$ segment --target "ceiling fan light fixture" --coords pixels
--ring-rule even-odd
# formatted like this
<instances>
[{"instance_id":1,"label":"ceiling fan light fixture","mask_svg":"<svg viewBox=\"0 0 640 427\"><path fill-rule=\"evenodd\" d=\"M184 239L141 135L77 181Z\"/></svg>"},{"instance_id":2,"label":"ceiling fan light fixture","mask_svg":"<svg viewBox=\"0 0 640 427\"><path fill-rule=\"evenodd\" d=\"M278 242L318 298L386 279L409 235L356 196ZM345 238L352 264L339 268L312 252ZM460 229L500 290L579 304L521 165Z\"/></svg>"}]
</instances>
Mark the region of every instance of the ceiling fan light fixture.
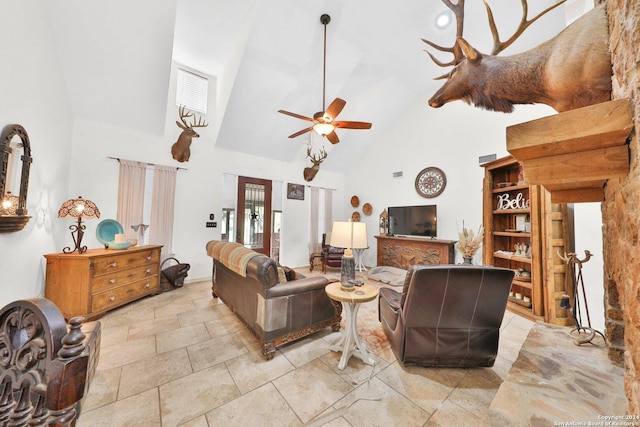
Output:
<instances>
[{"instance_id":1,"label":"ceiling fan light fixture","mask_svg":"<svg viewBox=\"0 0 640 427\"><path fill-rule=\"evenodd\" d=\"M335 130L335 126L329 123L316 123L313 127L314 131L323 136L325 136L329 134Z\"/></svg>"}]
</instances>

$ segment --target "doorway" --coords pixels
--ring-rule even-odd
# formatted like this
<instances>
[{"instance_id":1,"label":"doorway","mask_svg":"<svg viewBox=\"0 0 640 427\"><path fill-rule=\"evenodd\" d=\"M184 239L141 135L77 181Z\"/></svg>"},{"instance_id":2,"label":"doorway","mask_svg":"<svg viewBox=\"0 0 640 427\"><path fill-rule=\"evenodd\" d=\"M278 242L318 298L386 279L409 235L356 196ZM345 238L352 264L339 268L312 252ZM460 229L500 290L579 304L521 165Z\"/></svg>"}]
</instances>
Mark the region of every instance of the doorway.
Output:
<instances>
[{"instance_id":1,"label":"doorway","mask_svg":"<svg viewBox=\"0 0 640 427\"><path fill-rule=\"evenodd\" d=\"M238 198L237 227L236 242L243 244L246 247L271 257L271 229L272 213L271 209L272 191L272 182L268 180L239 176L238 179Z\"/></svg>"}]
</instances>

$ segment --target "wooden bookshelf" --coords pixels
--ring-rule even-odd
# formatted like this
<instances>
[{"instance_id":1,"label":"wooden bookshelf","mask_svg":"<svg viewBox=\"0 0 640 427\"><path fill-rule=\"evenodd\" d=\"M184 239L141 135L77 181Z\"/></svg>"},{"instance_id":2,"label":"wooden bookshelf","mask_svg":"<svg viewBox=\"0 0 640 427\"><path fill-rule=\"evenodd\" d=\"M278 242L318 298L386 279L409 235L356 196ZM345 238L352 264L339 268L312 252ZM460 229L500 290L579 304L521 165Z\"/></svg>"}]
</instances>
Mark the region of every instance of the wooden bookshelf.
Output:
<instances>
[{"instance_id":1,"label":"wooden bookshelf","mask_svg":"<svg viewBox=\"0 0 640 427\"><path fill-rule=\"evenodd\" d=\"M482 165L485 170L483 197L483 222L485 230L485 236L483 244L483 264L513 269L517 273L512 285L512 294L509 299L508 309L533 320L539 320L561 325L572 325L568 311L560 306L560 300L567 291L565 266L557 253L563 254L569 246L568 212L565 204L551 204L550 193L540 186L527 184L520 162L509 156Z\"/></svg>"}]
</instances>

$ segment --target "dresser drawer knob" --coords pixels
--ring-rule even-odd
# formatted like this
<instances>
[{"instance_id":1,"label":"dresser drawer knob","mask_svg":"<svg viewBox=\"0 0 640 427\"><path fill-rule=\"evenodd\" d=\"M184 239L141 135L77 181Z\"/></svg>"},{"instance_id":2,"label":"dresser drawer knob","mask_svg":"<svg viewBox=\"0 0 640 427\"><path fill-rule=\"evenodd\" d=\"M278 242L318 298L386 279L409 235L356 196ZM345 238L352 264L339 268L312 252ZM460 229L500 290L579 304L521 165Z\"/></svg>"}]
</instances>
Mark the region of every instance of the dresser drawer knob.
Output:
<instances>
[{"instance_id":1,"label":"dresser drawer knob","mask_svg":"<svg viewBox=\"0 0 640 427\"><path fill-rule=\"evenodd\" d=\"M152 257L151 255L150 255L146 257L147 261L151 261Z\"/></svg>"},{"instance_id":2,"label":"dresser drawer knob","mask_svg":"<svg viewBox=\"0 0 640 427\"><path fill-rule=\"evenodd\" d=\"M150 288L150 284L148 283L146 283L145 286L145 288Z\"/></svg>"},{"instance_id":3,"label":"dresser drawer knob","mask_svg":"<svg viewBox=\"0 0 640 427\"><path fill-rule=\"evenodd\" d=\"M117 267L117 262L113 262L109 264L109 267Z\"/></svg>"},{"instance_id":4,"label":"dresser drawer knob","mask_svg":"<svg viewBox=\"0 0 640 427\"><path fill-rule=\"evenodd\" d=\"M109 298L109 301L115 301L116 297L113 295L112 294Z\"/></svg>"},{"instance_id":5,"label":"dresser drawer knob","mask_svg":"<svg viewBox=\"0 0 640 427\"><path fill-rule=\"evenodd\" d=\"M109 282L110 284L114 284L116 283L116 279L115 278L111 278L110 280L109 278Z\"/></svg>"},{"instance_id":6,"label":"dresser drawer knob","mask_svg":"<svg viewBox=\"0 0 640 427\"><path fill-rule=\"evenodd\" d=\"M150 274L151 273L151 269L146 269L145 272L145 274Z\"/></svg>"}]
</instances>

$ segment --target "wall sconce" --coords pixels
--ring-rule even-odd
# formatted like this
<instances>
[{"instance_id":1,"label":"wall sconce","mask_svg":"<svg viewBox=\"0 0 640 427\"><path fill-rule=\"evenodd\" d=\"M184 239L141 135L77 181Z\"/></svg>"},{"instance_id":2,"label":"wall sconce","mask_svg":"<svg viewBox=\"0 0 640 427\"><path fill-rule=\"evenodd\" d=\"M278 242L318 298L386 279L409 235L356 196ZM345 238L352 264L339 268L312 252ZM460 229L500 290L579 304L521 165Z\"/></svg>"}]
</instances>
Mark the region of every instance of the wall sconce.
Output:
<instances>
[{"instance_id":1,"label":"wall sconce","mask_svg":"<svg viewBox=\"0 0 640 427\"><path fill-rule=\"evenodd\" d=\"M11 194L11 192L7 192L4 197L0 201L0 215L6 216L10 215L14 216L17 215L17 210L19 201L18 197Z\"/></svg>"},{"instance_id":2,"label":"wall sconce","mask_svg":"<svg viewBox=\"0 0 640 427\"><path fill-rule=\"evenodd\" d=\"M89 219L93 219L100 218L100 213L98 208L92 201L79 197L75 199L70 199L63 203L58 213L58 218L77 218L77 224L73 224L69 227L75 244L75 248L65 247L63 250L64 253L71 253L77 251L81 254L87 250L87 246L81 246L82 238L86 227L82 222L82 218Z\"/></svg>"}]
</instances>

